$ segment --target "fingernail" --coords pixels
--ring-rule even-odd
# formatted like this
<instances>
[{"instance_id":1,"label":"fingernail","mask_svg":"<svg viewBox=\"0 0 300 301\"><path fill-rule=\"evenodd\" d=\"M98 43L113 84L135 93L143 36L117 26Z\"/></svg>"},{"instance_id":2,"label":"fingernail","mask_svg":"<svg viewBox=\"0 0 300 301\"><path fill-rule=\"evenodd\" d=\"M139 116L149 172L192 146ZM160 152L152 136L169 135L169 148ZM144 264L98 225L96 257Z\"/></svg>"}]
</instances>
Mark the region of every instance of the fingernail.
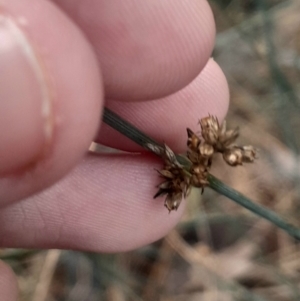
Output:
<instances>
[{"instance_id":1,"label":"fingernail","mask_svg":"<svg viewBox=\"0 0 300 301\"><path fill-rule=\"evenodd\" d=\"M27 38L21 30L9 16L0 15L0 175L12 172L24 168L29 165L34 164L45 150L45 147L51 138L52 133L50 96L39 60L37 58L34 51Z\"/></svg>"}]
</instances>

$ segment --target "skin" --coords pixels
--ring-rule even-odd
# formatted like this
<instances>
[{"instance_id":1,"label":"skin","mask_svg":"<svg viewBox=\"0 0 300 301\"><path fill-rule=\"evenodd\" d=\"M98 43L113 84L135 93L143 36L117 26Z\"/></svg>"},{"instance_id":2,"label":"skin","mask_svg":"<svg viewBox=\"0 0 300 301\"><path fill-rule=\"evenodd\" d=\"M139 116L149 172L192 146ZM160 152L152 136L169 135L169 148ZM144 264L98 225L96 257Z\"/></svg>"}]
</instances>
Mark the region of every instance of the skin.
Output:
<instances>
[{"instance_id":1,"label":"skin","mask_svg":"<svg viewBox=\"0 0 300 301\"><path fill-rule=\"evenodd\" d=\"M0 116L13 116L0 123L0 137L8 147L17 141L17 147L0 149L0 235L0 247L31 248L60 248L84 250L99 252L118 252L130 250L150 243L166 235L180 219L184 211L185 201L181 204L177 212L169 213L164 207L162 198L153 200L156 186L160 181L155 170L161 168L161 162L155 157L144 152L133 155L94 155L86 152L92 140L130 152L140 152L141 148L103 124L100 118L104 104L159 141L164 141L176 152L184 151L186 146L186 126L198 132L198 119L209 114L216 115L221 121L225 116L228 108L229 94L226 80L219 66L210 58L214 42L215 26L211 11L206 1L192 0L187 4L181 1L159 0L101 0L68 0L46 1L0 0L0 14L14 23L24 35L34 54L46 93L50 111L41 118L41 111L25 105L33 94L39 104L41 96L36 91L35 85L23 87L28 92L18 104L16 112L12 114L9 105L0 108ZM0 294L3 301L16 300L16 282L11 270L1 262L0 267ZM0 78L0 86L5 84L6 91L10 92L9 80L13 80L12 87L18 87L18 77ZM15 69L27 75L27 67L21 62ZM5 58L3 65L19 61ZM13 133L6 129L17 128Z\"/></svg>"}]
</instances>

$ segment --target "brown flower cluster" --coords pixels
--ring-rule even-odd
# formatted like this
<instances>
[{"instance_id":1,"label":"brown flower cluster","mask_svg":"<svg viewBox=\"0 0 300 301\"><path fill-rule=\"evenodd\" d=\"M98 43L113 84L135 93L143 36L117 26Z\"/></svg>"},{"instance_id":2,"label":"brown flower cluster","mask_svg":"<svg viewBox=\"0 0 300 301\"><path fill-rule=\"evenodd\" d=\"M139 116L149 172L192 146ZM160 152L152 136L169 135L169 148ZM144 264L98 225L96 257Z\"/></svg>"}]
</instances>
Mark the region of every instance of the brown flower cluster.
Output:
<instances>
[{"instance_id":1,"label":"brown flower cluster","mask_svg":"<svg viewBox=\"0 0 300 301\"><path fill-rule=\"evenodd\" d=\"M215 153L221 153L226 163L232 166L242 165L245 162L249 163L254 161L256 157L256 149L251 146L240 146L233 144L239 135L239 131L237 128L233 130L227 130L225 121L220 125L217 118L213 116L209 116L200 120L201 132L202 139L191 130L187 128L188 138L187 142L188 150L186 156L176 156L170 148L166 144L160 154L164 160L165 165L163 169L159 171L160 175L164 178L164 182L158 186L159 189L154 198L163 195L167 195L165 201L165 205L168 210L177 210L182 199L188 195L192 186L203 188L209 184L207 178L209 170L212 164L213 157Z\"/></svg>"}]
</instances>

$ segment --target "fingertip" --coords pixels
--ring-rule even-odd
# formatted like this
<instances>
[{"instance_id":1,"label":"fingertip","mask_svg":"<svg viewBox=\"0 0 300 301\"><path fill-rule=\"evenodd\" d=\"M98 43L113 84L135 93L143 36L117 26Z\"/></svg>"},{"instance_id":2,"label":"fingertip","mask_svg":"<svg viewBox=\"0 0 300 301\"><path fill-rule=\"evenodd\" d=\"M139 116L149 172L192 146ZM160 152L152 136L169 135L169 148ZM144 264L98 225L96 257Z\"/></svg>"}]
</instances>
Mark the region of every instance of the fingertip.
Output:
<instances>
[{"instance_id":1,"label":"fingertip","mask_svg":"<svg viewBox=\"0 0 300 301\"><path fill-rule=\"evenodd\" d=\"M139 155L135 156L130 155L89 156L64 179L47 190L28 198L5 209L0 211L0 244L12 247L35 248L52 248L75 249L98 252L125 252L149 244L165 236L178 222L183 214L186 202L183 200L177 211L168 212L164 205L164 197L153 199L156 190L156 186L160 180L154 168L160 168L161 162L152 156Z\"/></svg>"},{"instance_id":2,"label":"fingertip","mask_svg":"<svg viewBox=\"0 0 300 301\"><path fill-rule=\"evenodd\" d=\"M157 141L166 142L174 151L183 152L186 148L186 133L185 129L188 127L196 131L199 119L204 117L210 114L218 117L219 120L223 120L227 113L229 105L229 88L224 74L218 64L211 58L198 77L183 89L167 97L151 101L126 103L118 101L108 101L107 106L126 120L134 125ZM104 124L101 129L97 137L97 141L108 146L128 151L141 151L142 148L121 134Z\"/></svg>"},{"instance_id":3,"label":"fingertip","mask_svg":"<svg viewBox=\"0 0 300 301\"><path fill-rule=\"evenodd\" d=\"M0 204L4 205L11 201L23 198L48 186L62 177L79 161L86 152L98 128L103 104L103 90L101 77L94 52L80 30L53 4L47 1L32 0L29 7L27 2L16 0L3 0L1 4L0 15L10 23L18 34L14 36L20 49L21 62L26 68L17 68L15 60L7 60L7 70L12 64L16 75L19 71L25 80L20 77L9 77L10 72L5 73L0 80L7 76L3 84L14 80L14 85L9 86L5 95L11 94L17 105L11 106L6 105L5 109L0 114L11 113L10 117L0 121L1 126L6 119L7 125L1 128L6 134L1 136L5 138L5 146L1 140L0 156L6 164L0 180ZM11 49L7 48L7 54L11 55ZM34 80L28 80L30 74ZM12 89L19 90L17 94Z\"/></svg>"},{"instance_id":4,"label":"fingertip","mask_svg":"<svg viewBox=\"0 0 300 301\"><path fill-rule=\"evenodd\" d=\"M216 115L220 120L224 119L227 113L229 107L230 99L230 93L228 83L225 75L223 71L217 62L211 57L208 62L199 76L201 83L198 83L199 92L204 91L199 95L199 99L201 98L203 107L205 112Z\"/></svg>"},{"instance_id":5,"label":"fingertip","mask_svg":"<svg viewBox=\"0 0 300 301\"><path fill-rule=\"evenodd\" d=\"M194 79L204 67L212 52L215 35L215 26L213 14L207 1L192 0L188 1L174 0L169 1L151 0L139 1L135 0L81 1L58 0L54 1L61 7L81 26L93 45L103 72L105 88L107 98L130 101L147 100L164 97L181 89Z\"/></svg>"}]
</instances>

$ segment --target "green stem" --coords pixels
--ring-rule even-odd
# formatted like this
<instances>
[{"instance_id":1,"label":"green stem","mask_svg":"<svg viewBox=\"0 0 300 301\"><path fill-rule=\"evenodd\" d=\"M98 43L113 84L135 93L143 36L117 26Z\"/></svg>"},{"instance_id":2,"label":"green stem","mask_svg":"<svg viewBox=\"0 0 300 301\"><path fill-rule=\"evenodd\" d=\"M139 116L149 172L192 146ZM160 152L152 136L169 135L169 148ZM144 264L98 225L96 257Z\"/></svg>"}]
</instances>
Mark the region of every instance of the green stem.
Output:
<instances>
[{"instance_id":1,"label":"green stem","mask_svg":"<svg viewBox=\"0 0 300 301\"><path fill-rule=\"evenodd\" d=\"M148 150L153 151L153 149L149 147L151 145L156 146L162 148L162 145L157 142L142 132L137 128L123 119L115 113L109 109L104 107L103 122L104 122L136 143L144 148Z\"/></svg>"},{"instance_id":2,"label":"green stem","mask_svg":"<svg viewBox=\"0 0 300 301\"><path fill-rule=\"evenodd\" d=\"M274 212L262 206L255 203L251 200L235 190L225 184L215 177L209 173L208 180L210 184L209 187L222 195L223 195L247 209L261 217L269 221L286 232L291 236L296 239L300 240L300 230L294 226L290 224L281 217ZM158 155L161 153L155 150L160 149L164 146L151 138L110 110L105 107L104 112L103 121L113 128L141 146L146 149ZM181 161L183 157L179 155L176 155Z\"/></svg>"},{"instance_id":3,"label":"green stem","mask_svg":"<svg viewBox=\"0 0 300 301\"><path fill-rule=\"evenodd\" d=\"M269 221L278 227L285 231L291 236L296 239L300 240L300 230L294 226L290 224L277 214L270 210L265 207L255 203L245 196L237 191L228 186L209 173L208 180L210 184L210 188L232 200L238 204L246 208L252 212Z\"/></svg>"}]
</instances>

